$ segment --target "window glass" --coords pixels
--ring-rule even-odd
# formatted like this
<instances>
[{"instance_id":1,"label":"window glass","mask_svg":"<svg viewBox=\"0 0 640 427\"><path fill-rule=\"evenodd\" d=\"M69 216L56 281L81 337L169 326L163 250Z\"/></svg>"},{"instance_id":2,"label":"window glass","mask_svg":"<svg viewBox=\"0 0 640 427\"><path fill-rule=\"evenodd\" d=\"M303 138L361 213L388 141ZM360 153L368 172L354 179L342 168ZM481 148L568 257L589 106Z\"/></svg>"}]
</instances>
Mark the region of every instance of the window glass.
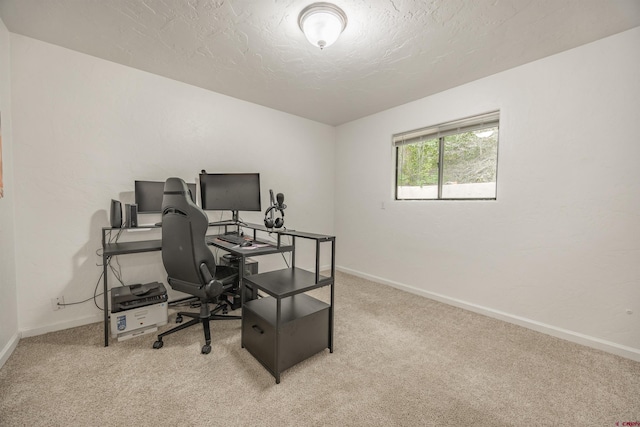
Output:
<instances>
[{"instance_id":1,"label":"window glass","mask_svg":"<svg viewBox=\"0 0 640 427\"><path fill-rule=\"evenodd\" d=\"M497 144L498 127L494 127L477 131L472 131L444 137L443 176L442 198L457 199L496 198Z\"/></svg>"},{"instance_id":2,"label":"window glass","mask_svg":"<svg viewBox=\"0 0 640 427\"><path fill-rule=\"evenodd\" d=\"M436 199L438 195L439 157L438 139L431 139L412 144L408 144L398 147L398 152L397 199Z\"/></svg>"}]
</instances>

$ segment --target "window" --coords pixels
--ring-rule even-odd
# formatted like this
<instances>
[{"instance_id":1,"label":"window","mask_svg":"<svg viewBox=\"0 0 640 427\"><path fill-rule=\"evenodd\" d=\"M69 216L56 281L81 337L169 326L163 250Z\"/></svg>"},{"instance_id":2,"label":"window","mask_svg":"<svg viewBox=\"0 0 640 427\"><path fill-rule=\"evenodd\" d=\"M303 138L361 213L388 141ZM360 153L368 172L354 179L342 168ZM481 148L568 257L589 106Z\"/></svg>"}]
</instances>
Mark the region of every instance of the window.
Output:
<instances>
[{"instance_id":1,"label":"window","mask_svg":"<svg viewBox=\"0 0 640 427\"><path fill-rule=\"evenodd\" d=\"M394 135L393 142L396 153L396 200L468 199L496 199L498 137L499 131L499 111L485 114L439 125Z\"/></svg>"}]
</instances>

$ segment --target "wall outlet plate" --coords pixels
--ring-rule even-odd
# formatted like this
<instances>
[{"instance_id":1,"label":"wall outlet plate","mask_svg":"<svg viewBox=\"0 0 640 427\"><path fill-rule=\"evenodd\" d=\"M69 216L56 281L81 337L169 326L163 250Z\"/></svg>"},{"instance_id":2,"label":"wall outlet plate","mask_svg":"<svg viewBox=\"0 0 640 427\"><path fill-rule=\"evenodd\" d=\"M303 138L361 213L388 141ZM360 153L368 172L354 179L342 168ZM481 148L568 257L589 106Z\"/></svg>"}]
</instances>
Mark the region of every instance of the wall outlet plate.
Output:
<instances>
[{"instance_id":1,"label":"wall outlet plate","mask_svg":"<svg viewBox=\"0 0 640 427\"><path fill-rule=\"evenodd\" d=\"M61 297L51 299L52 310L55 311L66 308L65 307L64 304L64 297L61 296ZM63 305L58 305L61 304Z\"/></svg>"}]
</instances>

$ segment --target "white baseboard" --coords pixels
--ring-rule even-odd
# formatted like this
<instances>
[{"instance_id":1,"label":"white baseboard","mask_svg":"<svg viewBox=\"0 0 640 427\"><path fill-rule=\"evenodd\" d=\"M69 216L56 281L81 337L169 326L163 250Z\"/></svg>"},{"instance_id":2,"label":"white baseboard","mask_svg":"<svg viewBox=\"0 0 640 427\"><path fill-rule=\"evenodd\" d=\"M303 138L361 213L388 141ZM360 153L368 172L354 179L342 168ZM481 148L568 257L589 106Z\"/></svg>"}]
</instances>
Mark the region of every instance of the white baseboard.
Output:
<instances>
[{"instance_id":1,"label":"white baseboard","mask_svg":"<svg viewBox=\"0 0 640 427\"><path fill-rule=\"evenodd\" d=\"M397 282L344 267L337 266L336 270L415 294L490 317L514 324L539 332L572 342L600 350L640 362L640 349L630 347L590 336L533 320L450 297L416 288Z\"/></svg>"},{"instance_id":2,"label":"white baseboard","mask_svg":"<svg viewBox=\"0 0 640 427\"><path fill-rule=\"evenodd\" d=\"M16 332L2 350L0 350L0 369L4 365L11 355L17 346L19 342L20 338L20 333Z\"/></svg>"},{"instance_id":3,"label":"white baseboard","mask_svg":"<svg viewBox=\"0 0 640 427\"><path fill-rule=\"evenodd\" d=\"M22 338L23 338L41 335L46 333L58 331L103 321L103 315L101 314L94 315L62 322L52 324L41 327L26 329L22 329L20 332Z\"/></svg>"}]
</instances>

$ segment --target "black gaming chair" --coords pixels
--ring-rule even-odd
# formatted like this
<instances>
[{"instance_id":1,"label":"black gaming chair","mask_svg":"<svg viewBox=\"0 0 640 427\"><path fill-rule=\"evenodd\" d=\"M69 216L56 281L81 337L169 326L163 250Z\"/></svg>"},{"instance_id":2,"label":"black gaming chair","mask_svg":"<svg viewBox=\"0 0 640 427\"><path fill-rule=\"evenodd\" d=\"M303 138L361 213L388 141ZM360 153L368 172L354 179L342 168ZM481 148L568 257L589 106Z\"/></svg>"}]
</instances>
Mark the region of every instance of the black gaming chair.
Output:
<instances>
[{"instance_id":1,"label":"black gaming chair","mask_svg":"<svg viewBox=\"0 0 640 427\"><path fill-rule=\"evenodd\" d=\"M238 273L236 268L225 266L217 266L214 257L205 240L208 224L208 217L191 199L186 183L181 178L170 178L165 182L162 209L162 257L164 266L168 275L167 282L175 290L195 296L200 300L200 313L178 312L176 322L180 324L183 315L193 319L159 335L152 348L160 349L163 345L162 337L200 323L204 326L205 344L202 348L202 354L208 354L211 350L211 344L209 321L216 319L240 319L240 316L218 315L220 311L227 312L228 306L225 295L237 292L238 280ZM213 310L209 309L209 303L217 304Z\"/></svg>"}]
</instances>

